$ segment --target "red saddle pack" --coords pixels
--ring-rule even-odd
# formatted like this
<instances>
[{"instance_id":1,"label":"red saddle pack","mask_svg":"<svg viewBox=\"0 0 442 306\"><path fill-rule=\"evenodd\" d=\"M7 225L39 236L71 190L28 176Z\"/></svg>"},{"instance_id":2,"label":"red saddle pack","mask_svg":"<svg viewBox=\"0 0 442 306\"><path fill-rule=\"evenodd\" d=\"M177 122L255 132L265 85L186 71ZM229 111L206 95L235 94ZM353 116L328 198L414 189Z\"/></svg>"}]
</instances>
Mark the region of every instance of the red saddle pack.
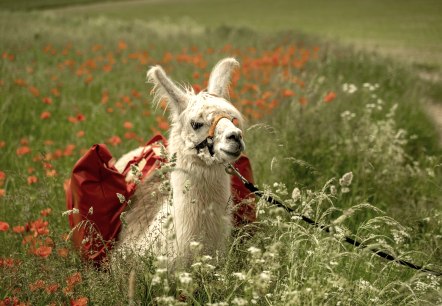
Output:
<instances>
[{"instance_id":1,"label":"red saddle pack","mask_svg":"<svg viewBox=\"0 0 442 306\"><path fill-rule=\"evenodd\" d=\"M90 260L99 265L116 242L122 225L120 218L121 213L126 209L127 202L134 193L137 187L136 183L127 183L125 179L132 164L138 164L142 159L146 161L145 165L141 170L143 180L162 165L164 161L162 157L155 153L155 149L162 146L167 147L167 140L161 135L156 135L147 142L144 150L140 156L134 157L126 166L122 174L113 166L113 159L111 153L104 144L97 144L93 146L78 160L73 169L70 180L66 182L65 187L67 209L72 211L77 208L78 212L69 214L69 224L72 229L72 239L75 246L86 260ZM255 221L255 210L254 197L236 176L232 176L232 190L234 205L233 223L237 226ZM246 179L253 183L253 176L251 166L248 158L243 155L233 164ZM122 204L116 193L123 195L126 200Z\"/></svg>"}]
</instances>

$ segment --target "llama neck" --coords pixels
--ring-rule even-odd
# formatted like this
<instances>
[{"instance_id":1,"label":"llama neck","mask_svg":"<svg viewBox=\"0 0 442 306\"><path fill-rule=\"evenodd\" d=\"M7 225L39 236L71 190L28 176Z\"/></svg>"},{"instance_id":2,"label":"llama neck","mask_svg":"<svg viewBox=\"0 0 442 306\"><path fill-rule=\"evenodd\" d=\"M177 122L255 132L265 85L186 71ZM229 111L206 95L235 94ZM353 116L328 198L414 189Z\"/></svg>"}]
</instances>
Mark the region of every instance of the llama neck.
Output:
<instances>
[{"instance_id":1,"label":"llama neck","mask_svg":"<svg viewBox=\"0 0 442 306\"><path fill-rule=\"evenodd\" d=\"M173 190L173 207L176 233L180 251L185 251L189 242L194 240L201 242L208 249L220 249L224 242L221 237L225 238L229 235L231 226L231 219L229 202L231 194L230 176L226 173L223 165L214 165L208 166L204 164L195 156L191 156L183 154L176 150L177 155L176 168L171 174L171 183Z\"/></svg>"},{"instance_id":2,"label":"llama neck","mask_svg":"<svg viewBox=\"0 0 442 306\"><path fill-rule=\"evenodd\" d=\"M189 210L191 205L191 207L206 208L210 205L217 207L226 208L231 194L230 187L230 176L226 173L223 165L212 165L210 166L202 165L200 161L185 160L177 156L176 169L171 175L173 190L174 205L180 206L185 205Z\"/></svg>"}]
</instances>

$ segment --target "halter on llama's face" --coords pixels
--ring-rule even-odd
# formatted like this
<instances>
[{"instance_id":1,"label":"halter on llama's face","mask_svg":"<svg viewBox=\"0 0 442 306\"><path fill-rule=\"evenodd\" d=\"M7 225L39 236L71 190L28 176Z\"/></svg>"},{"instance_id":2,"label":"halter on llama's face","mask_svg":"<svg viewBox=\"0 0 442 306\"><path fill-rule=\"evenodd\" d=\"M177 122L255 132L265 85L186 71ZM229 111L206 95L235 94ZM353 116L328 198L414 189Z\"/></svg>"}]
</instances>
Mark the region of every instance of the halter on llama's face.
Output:
<instances>
[{"instance_id":1,"label":"halter on llama's face","mask_svg":"<svg viewBox=\"0 0 442 306\"><path fill-rule=\"evenodd\" d=\"M189 157L194 156L208 165L235 161L245 148L241 129L243 120L240 113L227 99L231 73L239 64L234 58L227 58L220 61L214 68L210 76L207 90L196 94L191 90L183 90L167 77L163 69L159 66L152 67L148 72L148 80L153 83L158 98L167 98L170 108L172 128L171 135L175 143L170 143L180 152L176 152Z\"/></svg>"}]
</instances>

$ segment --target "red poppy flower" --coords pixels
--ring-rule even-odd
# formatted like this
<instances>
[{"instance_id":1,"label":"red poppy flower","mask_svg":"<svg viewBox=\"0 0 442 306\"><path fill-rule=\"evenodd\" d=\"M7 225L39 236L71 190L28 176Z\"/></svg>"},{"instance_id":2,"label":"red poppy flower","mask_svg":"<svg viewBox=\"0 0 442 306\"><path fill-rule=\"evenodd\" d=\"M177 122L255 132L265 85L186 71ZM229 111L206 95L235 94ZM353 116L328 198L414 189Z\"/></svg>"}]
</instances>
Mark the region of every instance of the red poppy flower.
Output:
<instances>
[{"instance_id":1,"label":"red poppy flower","mask_svg":"<svg viewBox=\"0 0 442 306\"><path fill-rule=\"evenodd\" d=\"M20 156L20 155L24 155L30 153L31 151L29 147L27 146L22 146L20 147L16 150L16 154Z\"/></svg>"},{"instance_id":2,"label":"red poppy flower","mask_svg":"<svg viewBox=\"0 0 442 306\"><path fill-rule=\"evenodd\" d=\"M123 50L127 49L127 47L128 47L126 42L122 40L121 39L118 43L118 49Z\"/></svg>"},{"instance_id":3,"label":"red poppy flower","mask_svg":"<svg viewBox=\"0 0 442 306\"><path fill-rule=\"evenodd\" d=\"M88 303L88 298L86 297L81 297L74 300L71 300L70 302L71 306L86 306Z\"/></svg>"},{"instance_id":4,"label":"red poppy flower","mask_svg":"<svg viewBox=\"0 0 442 306\"><path fill-rule=\"evenodd\" d=\"M66 281L67 285L71 287L74 286L82 281L82 278L80 272L75 272L66 279Z\"/></svg>"},{"instance_id":5,"label":"red poppy flower","mask_svg":"<svg viewBox=\"0 0 442 306\"><path fill-rule=\"evenodd\" d=\"M30 185L34 184L38 182L38 178L35 176L29 176L27 179L27 183Z\"/></svg>"},{"instance_id":6,"label":"red poppy flower","mask_svg":"<svg viewBox=\"0 0 442 306\"><path fill-rule=\"evenodd\" d=\"M60 257L66 258L68 256L69 252L70 251L66 248L60 248L56 250L58 251L57 252Z\"/></svg>"},{"instance_id":7,"label":"red poppy flower","mask_svg":"<svg viewBox=\"0 0 442 306\"><path fill-rule=\"evenodd\" d=\"M47 119L51 117L51 113L47 111L45 111L41 113L40 118L43 119Z\"/></svg>"},{"instance_id":8,"label":"red poppy flower","mask_svg":"<svg viewBox=\"0 0 442 306\"><path fill-rule=\"evenodd\" d=\"M303 96L299 98L299 103L302 105L307 105L308 101L306 98L306 97Z\"/></svg>"},{"instance_id":9,"label":"red poppy flower","mask_svg":"<svg viewBox=\"0 0 442 306\"><path fill-rule=\"evenodd\" d=\"M87 118L82 114L80 113L76 115L76 119L79 121L83 121Z\"/></svg>"},{"instance_id":10,"label":"red poppy flower","mask_svg":"<svg viewBox=\"0 0 442 306\"><path fill-rule=\"evenodd\" d=\"M111 137L106 141L110 144L114 146L115 146L121 143L122 142L120 137L115 135Z\"/></svg>"},{"instance_id":11,"label":"red poppy flower","mask_svg":"<svg viewBox=\"0 0 442 306\"><path fill-rule=\"evenodd\" d=\"M9 228L9 224L5 222L1 221L0 222L0 231L6 232Z\"/></svg>"},{"instance_id":12,"label":"red poppy flower","mask_svg":"<svg viewBox=\"0 0 442 306\"><path fill-rule=\"evenodd\" d=\"M292 90L288 89L284 89L282 93L283 96L286 97L291 97L295 95L295 94Z\"/></svg>"},{"instance_id":13,"label":"red poppy flower","mask_svg":"<svg viewBox=\"0 0 442 306\"><path fill-rule=\"evenodd\" d=\"M42 219L38 219L34 221L29 223L28 222L28 227L36 236L39 235L45 235L49 233L48 226L48 221L43 221Z\"/></svg>"},{"instance_id":14,"label":"red poppy flower","mask_svg":"<svg viewBox=\"0 0 442 306\"><path fill-rule=\"evenodd\" d=\"M52 211L52 209L51 208L48 208L41 210L40 213L42 216L48 216Z\"/></svg>"},{"instance_id":15,"label":"red poppy flower","mask_svg":"<svg viewBox=\"0 0 442 306\"><path fill-rule=\"evenodd\" d=\"M20 225L16 226L15 226L11 229L16 233L23 233L25 231L25 227Z\"/></svg>"},{"instance_id":16,"label":"red poppy flower","mask_svg":"<svg viewBox=\"0 0 442 306\"><path fill-rule=\"evenodd\" d=\"M45 287L45 283L42 279L38 280L33 283L29 284L29 288L31 292L33 292L39 289L43 289Z\"/></svg>"},{"instance_id":17,"label":"red poppy flower","mask_svg":"<svg viewBox=\"0 0 442 306\"><path fill-rule=\"evenodd\" d=\"M37 256L44 258L47 258L52 252L52 247L42 245L35 249L33 253Z\"/></svg>"},{"instance_id":18,"label":"red poppy flower","mask_svg":"<svg viewBox=\"0 0 442 306\"><path fill-rule=\"evenodd\" d=\"M133 127L133 123L132 123L128 121L126 121L125 123L124 121L123 127L126 129L132 129Z\"/></svg>"},{"instance_id":19,"label":"red poppy flower","mask_svg":"<svg viewBox=\"0 0 442 306\"><path fill-rule=\"evenodd\" d=\"M48 285L45 289L46 293L49 294L56 292L60 286L59 284L55 283Z\"/></svg>"},{"instance_id":20,"label":"red poppy flower","mask_svg":"<svg viewBox=\"0 0 442 306\"><path fill-rule=\"evenodd\" d=\"M31 86L27 89L29 89L29 91L33 96L38 97L40 94L40 92L36 87L32 86Z\"/></svg>"},{"instance_id":21,"label":"red poppy flower","mask_svg":"<svg viewBox=\"0 0 442 306\"><path fill-rule=\"evenodd\" d=\"M42 99L43 103L50 105L52 104L52 98L48 97L45 97Z\"/></svg>"},{"instance_id":22,"label":"red poppy flower","mask_svg":"<svg viewBox=\"0 0 442 306\"><path fill-rule=\"evenodd\" d=\"M57 97L60 96L60 92L58 88L53 88L52 90L51 88L51 93L52 95ZM51 101L52 103L52 98Z\"/></svg>"},{"instance_id":23,"label":"red poppy flower","mask_svg":"<svg viewBox=\"0 0 442 306\"><path fill-rule=\"evenodd\" d=\"M336 93L332 91L328 92L325 96L324 99L323 99L325 103L328 103L332 101L336 98Z\"/></svg>"}]
</instances>

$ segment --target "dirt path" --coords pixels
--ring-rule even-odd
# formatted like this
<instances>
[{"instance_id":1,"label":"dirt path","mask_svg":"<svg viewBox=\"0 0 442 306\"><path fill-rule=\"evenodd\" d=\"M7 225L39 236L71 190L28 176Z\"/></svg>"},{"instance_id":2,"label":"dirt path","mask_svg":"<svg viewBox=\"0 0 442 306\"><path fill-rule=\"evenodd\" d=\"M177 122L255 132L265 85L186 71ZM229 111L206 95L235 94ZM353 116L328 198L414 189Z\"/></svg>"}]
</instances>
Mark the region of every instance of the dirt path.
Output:
<instances>
[{"instance_id":1,"label":"dirt path","mask_svg":"<svg viewBox=\"0 0 442 306\"><path fill-rule=\"evenodd\" d=\"M433 120L439 134L439 142L442 147L442 101L429 101L425 104L425 108L429 117ZM434 73L422 72L418 74L420 78L428 82L428 81L437 84L441 86L442 78L441 73Z\"/></svg>"},{"instance_id":2,"label":"dirt path","mask_svg":"<svg viewBox=\"0 0 442 306\"><path fill-rule=\"evenodd\" d=\"M428 114L433 120L439 133L439 142L442 147L442 103L436 103L432 102L434 103L429 103L425 106Z\"/></svg>"}]
</instances>

